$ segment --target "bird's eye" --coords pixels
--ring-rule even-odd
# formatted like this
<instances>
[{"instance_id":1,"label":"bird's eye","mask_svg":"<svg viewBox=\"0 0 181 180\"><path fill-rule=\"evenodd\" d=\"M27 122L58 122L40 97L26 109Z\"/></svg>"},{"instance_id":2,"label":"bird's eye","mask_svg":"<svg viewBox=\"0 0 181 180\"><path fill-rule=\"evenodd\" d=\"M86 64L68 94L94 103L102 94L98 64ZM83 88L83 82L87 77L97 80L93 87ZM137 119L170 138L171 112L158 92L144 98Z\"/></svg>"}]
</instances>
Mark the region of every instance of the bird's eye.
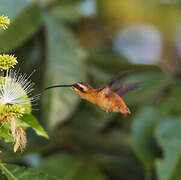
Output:
<instances>
[{"instance_id":1,"label":"bird's eye","mask_svg":"<svg viewBox=\"0 0 181 180\"><path fill-rule=\"evenodd\" d=\"M77 84L75 84L74 87L81 91L83 93L85 93L84 89Z\"/></svg>"}]
</instances>

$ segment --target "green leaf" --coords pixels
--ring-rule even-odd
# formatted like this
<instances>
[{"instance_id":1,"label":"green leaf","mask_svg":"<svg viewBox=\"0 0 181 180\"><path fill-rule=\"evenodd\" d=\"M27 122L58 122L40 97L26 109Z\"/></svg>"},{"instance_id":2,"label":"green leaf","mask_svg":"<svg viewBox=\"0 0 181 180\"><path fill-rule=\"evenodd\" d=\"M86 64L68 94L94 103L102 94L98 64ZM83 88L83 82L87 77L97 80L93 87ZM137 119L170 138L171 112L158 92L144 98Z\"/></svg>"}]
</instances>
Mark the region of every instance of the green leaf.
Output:
<instances>
[{"instance_id":1,"label":"green leaf","mask_svg":"<svg viewBox=\"0 0 181 180\"><path fill-rule=\"evenodd\" d=\"M29 114L25 114L22 119L17 122L17 124L21 125L20 126L25 128L30 127L34 129L37 134L46 138L49 138L48 135L39 123L38 121L33 115Z\"/></svg>"},{"instance_id":2,"label":"green leaf","mask_svg":"<svg viewBox=\"0 0 181 180\"><path fill-rule=\"evenodd\" d=\"M145 71L150 71L155 72L153 71L159 72L161 71L159 67L154 65L141 65L143 64L138 65L132 64L127 60L123 57L118 56L109 51L111 50L107 48L105 48L105 49L94 52L93 53L89 55L88 62L105 71L113 73L127 70L131 70L140 72Z\"/></svg>"},{"instance_id":3,"label":"green leaf","mask_svg":"<svg viewBox=\"0 0 181 180\"><path fill-rule=\"evenodd\" d=\"M57 5L61 5L72 4L76 5L81 2L85 0L53 0L53 1L52 5L56 6Z\"/></svg>"},{"instance_id":4,"label":"green leaf","mask_svg":"<svg viewBox=\"0 0 181 180\"><path fill-rule=\"evenodd\" d=\"M9 180L19 180L14 176L15 175L10 172L12 171L9 171L9 170L3 163L0 163L0 169L4 175L6 175Z\"/></svg>"},{"instance_id":5,"label":"green leaf","mask_svg":"<svg viewBox=\"0 0 181 180\"><path fill-rule=\"evenodd\" d=\"M109 53L109 51L107 49L100 52L96 52L89 55L88 62L93 65L94 65L99 68L105 71L111 72L113 73L121 71L127 69L129 69L133 66L128 61L117 56L115 56ZM113 62L114 60L114 64Z\"/></svg>"},{"instance_id":6,"label":"green leaf","mask_svg":"<svg viewBox=\"0 0 181 180\"><path fill-rule=\"evenodd\" d=\"M4 138L5 142L13 142L14 141L12 136L9 131L10 127L10 124L7 122L3 122L1 123L0 134L0 138Z\"/></svg>"},{"instance_id":7,"label":"green leaf","mask_svg":"<svg viewBox=\"0 0 181 180\"><path fill-rule=\"evenodd\" d=\"M167 96L165 96L162 100L159 105L161 111L165 113L173 113L177 112L180 113L181 101L177 99L181 98L180 97L181 87L181 85L177 84L179 85L177 85L171 89L171 90Z\"/></svg>"},{"instance_id":8,"label":"green leaf","mask_svg":"<svg viewBox=\"0 0 181 180\"><path fill-rule=\"evenodd\" d=\"M9 165L6 165L2 163L0 163L0 168L4 175L5 174L7 176L8 180L36 180L34 179L39 180L61 180L60 178L53 176L49 176L49 175L34 169L26 168L20 166L8 164Z\"/></svg>"},{"instance_id":9,"label":"green leaf","mask_svg":"<svg viewBox=\"0 0 181 180\"><path fill-rule=\"evenodd\" d=\"M51 175L55 175L65 180L103 180L105 179L100 170L96 165L89 161L85 159L75 156L71 155L67 153L62 153L60 154L56 154L42 160L38 166L38 170L39 169L46 172Z\"/></svg>"},{"instance_id":10,"label":"green leaf","mask_svg":"<svg viewBox=\"0 0 181 180\"><path fill-rule=\"evenodd\" d=\"M85 71L84 64L78 52L79 47L74 38L71 32L64 26L58 23L54 18L45 16L45 19L47 27L47 43L48 47L47 52L47 62L45 72L45 87L50 86L57 84L70 84L74 83L78 81L83 81L85 78ZM75 108L80 99L71 89L65 88L57 88L48 90L44 93L43 104L43 110L42 110L44 117L48 122L49 127L54 127L58 123L63 121L67 119Z\"/></svg>"},{"instance_id":11,"label":"green leaf","mask_svg":"<svg viewBox=\"0 0 181 180\"><path fill-rule=\"evenodd\" d=\"M34 34L38 29L40 25L41 20L40 15L40 9L37 4L32 3L21 9L18 10L20 11L14 11L18 13L16 15L8 27L8 29L0 32L0 52L6 52L16 48L19 46ZM18 6L17 5L17 0L14 0L15 4L14 7ZM13 7L13 6L14 3L10 5Z\"/></svg>"},{"instance_id":12,"label":"green leaf","mask_svg":"<svg viewBox=\"0 0 181 180\"><path fill-rule=\"evenodd\" d=\"M75 22L79 20L81 20L79 19L83 17L83 16L80 12L78 8L72 5L66 5L64 6L56 6L51 9L51 14L61 21L66 22Z\"/></svg>"},{"instance_id":13,"label":"green leaf","mask_svg":"<svg viewBox=\"0 0 181 180\"><path fill-rule=\"evenodd\" d=\"M154 159L154 155L155 141L153 134L154 131L161 117L159 111L154 108L150 107L146 107L148 108L144 108L136 117L133 122L132 131L132 137L133 147L135 151L135 152L139 158L143 163L146 169L148 170L152 167Z\"/></svg>"},{"instance_id":14,"label":"green leaf","mask_svg":"<svg viewBox=\"0 0 181 180\"><path fill-rule=\"evenodd\" d=\"M156 161L156 166L157 174L159 178L159 180L179 180L181 176L181 170L180 172L181 166L181 118L170 117L169 118L163 119L156 130L155 135L158 141L158 142L162 149L164 153L164 158Z\"/></svg>"}]
</instances>

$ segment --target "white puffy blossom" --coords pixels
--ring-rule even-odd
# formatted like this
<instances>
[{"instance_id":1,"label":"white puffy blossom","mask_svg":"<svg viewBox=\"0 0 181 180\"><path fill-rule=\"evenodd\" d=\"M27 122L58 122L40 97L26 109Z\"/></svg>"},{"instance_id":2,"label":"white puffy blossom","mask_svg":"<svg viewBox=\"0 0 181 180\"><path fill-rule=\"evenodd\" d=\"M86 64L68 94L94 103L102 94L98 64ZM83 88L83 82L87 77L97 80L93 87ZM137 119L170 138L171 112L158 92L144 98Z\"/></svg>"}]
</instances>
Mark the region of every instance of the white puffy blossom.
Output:
<instances>
[{"instance_id":1,"label":"white puffy blossom","mask_svg":"<svg viewBox=\"0 0 181 180\"><path fill-rule=\"evenodd\" d=\"M9 104L13 105L17 105L22 107L26 109L25 111L31 112L31 103L38 99L38 96L32 96L31 93L33 90L33 84L29 79L31 75L29 76L14 72L12 70L8 70L5 75L0 77L0 103L3 105Z\"/></svg>"}]
</instances>

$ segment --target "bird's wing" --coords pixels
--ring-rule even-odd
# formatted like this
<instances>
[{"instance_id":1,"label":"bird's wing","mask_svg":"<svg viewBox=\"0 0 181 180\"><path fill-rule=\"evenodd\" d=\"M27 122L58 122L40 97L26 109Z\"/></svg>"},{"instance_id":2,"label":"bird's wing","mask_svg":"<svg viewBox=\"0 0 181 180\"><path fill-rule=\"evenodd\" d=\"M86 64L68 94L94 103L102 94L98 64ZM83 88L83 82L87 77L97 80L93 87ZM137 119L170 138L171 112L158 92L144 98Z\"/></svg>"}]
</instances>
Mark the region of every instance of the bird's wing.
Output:
<instances>
[{"instance_id":1,"label":"bird's wing","mask_svg":"<svg viewBox=\"0 0 181 180\"><path fill-rule=\"evenodd\" d=\"M115 76L109 81L108 80L107 86L110 88L112 88L116 82L120 81L124 81L127 77L132 71L123 71L125 72L121 72L119 73Z\"/></svg>"},{"instance_id":2,"label":"bird's wing","mask_svg":"<svg viewBox=\"0 0 181 180\"><path fill-rule=\"evenodd\" d=\"M122 84L118 87L115 89L110 90L112 91L119 95L120 96L122 96L132 91L137 89L137 87L138 89L140 85L144 83L142 82L133 82L135 83L130 83Z\"/></svg>"},{"instance_id":3,"label":"bird's wing","mask_svg":"<svg viewBox=\"0 0 181 180\"><path fill-rule=\"evenodd\" d=\"M125 72L121 72L110 80L106 86L108 87L108 90L106 96L109 96L110 93L113 92L117 93L119 96L122 96L136 89L142 84L144 83L142 82L138 82L128 83L124 83L125 79L129 76L128 75L132 73L132 71L123 71Z\"/></svg>"}]
</instances>

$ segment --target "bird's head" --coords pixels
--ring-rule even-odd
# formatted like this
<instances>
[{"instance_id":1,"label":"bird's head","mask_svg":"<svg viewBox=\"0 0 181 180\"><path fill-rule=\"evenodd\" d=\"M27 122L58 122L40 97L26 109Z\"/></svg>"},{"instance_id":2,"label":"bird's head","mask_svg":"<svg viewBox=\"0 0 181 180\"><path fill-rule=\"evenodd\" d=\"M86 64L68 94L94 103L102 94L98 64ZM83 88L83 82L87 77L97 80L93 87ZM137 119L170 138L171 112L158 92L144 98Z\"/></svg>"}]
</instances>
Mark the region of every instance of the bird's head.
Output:
<instances>
[{"instance_id":1,"label":"bird's head","mask_svg":"<svg viewBox=\"0 0 181 180\"><path fill-rule=\"evenodd\" d=\"M45 90L58 87L67 87L72 88L78 95L79 93L79 95L88 93L92 88L88 83L83 82L79 82L74 84L68 85L58 85L47 87Z\"/></svg>"},{"instance_id":2,"label":"bird's head","mask_svg":"<svg viewBox=\"0 0 181 180\"><path fill-rule=\"evenodd\" d=\"M80 94L84 94L89 92L92 88L88 83L83 82L79 82L77 83L76 83L72 85L72 89L77 93Z\"/></svg>"}]
</instances>

